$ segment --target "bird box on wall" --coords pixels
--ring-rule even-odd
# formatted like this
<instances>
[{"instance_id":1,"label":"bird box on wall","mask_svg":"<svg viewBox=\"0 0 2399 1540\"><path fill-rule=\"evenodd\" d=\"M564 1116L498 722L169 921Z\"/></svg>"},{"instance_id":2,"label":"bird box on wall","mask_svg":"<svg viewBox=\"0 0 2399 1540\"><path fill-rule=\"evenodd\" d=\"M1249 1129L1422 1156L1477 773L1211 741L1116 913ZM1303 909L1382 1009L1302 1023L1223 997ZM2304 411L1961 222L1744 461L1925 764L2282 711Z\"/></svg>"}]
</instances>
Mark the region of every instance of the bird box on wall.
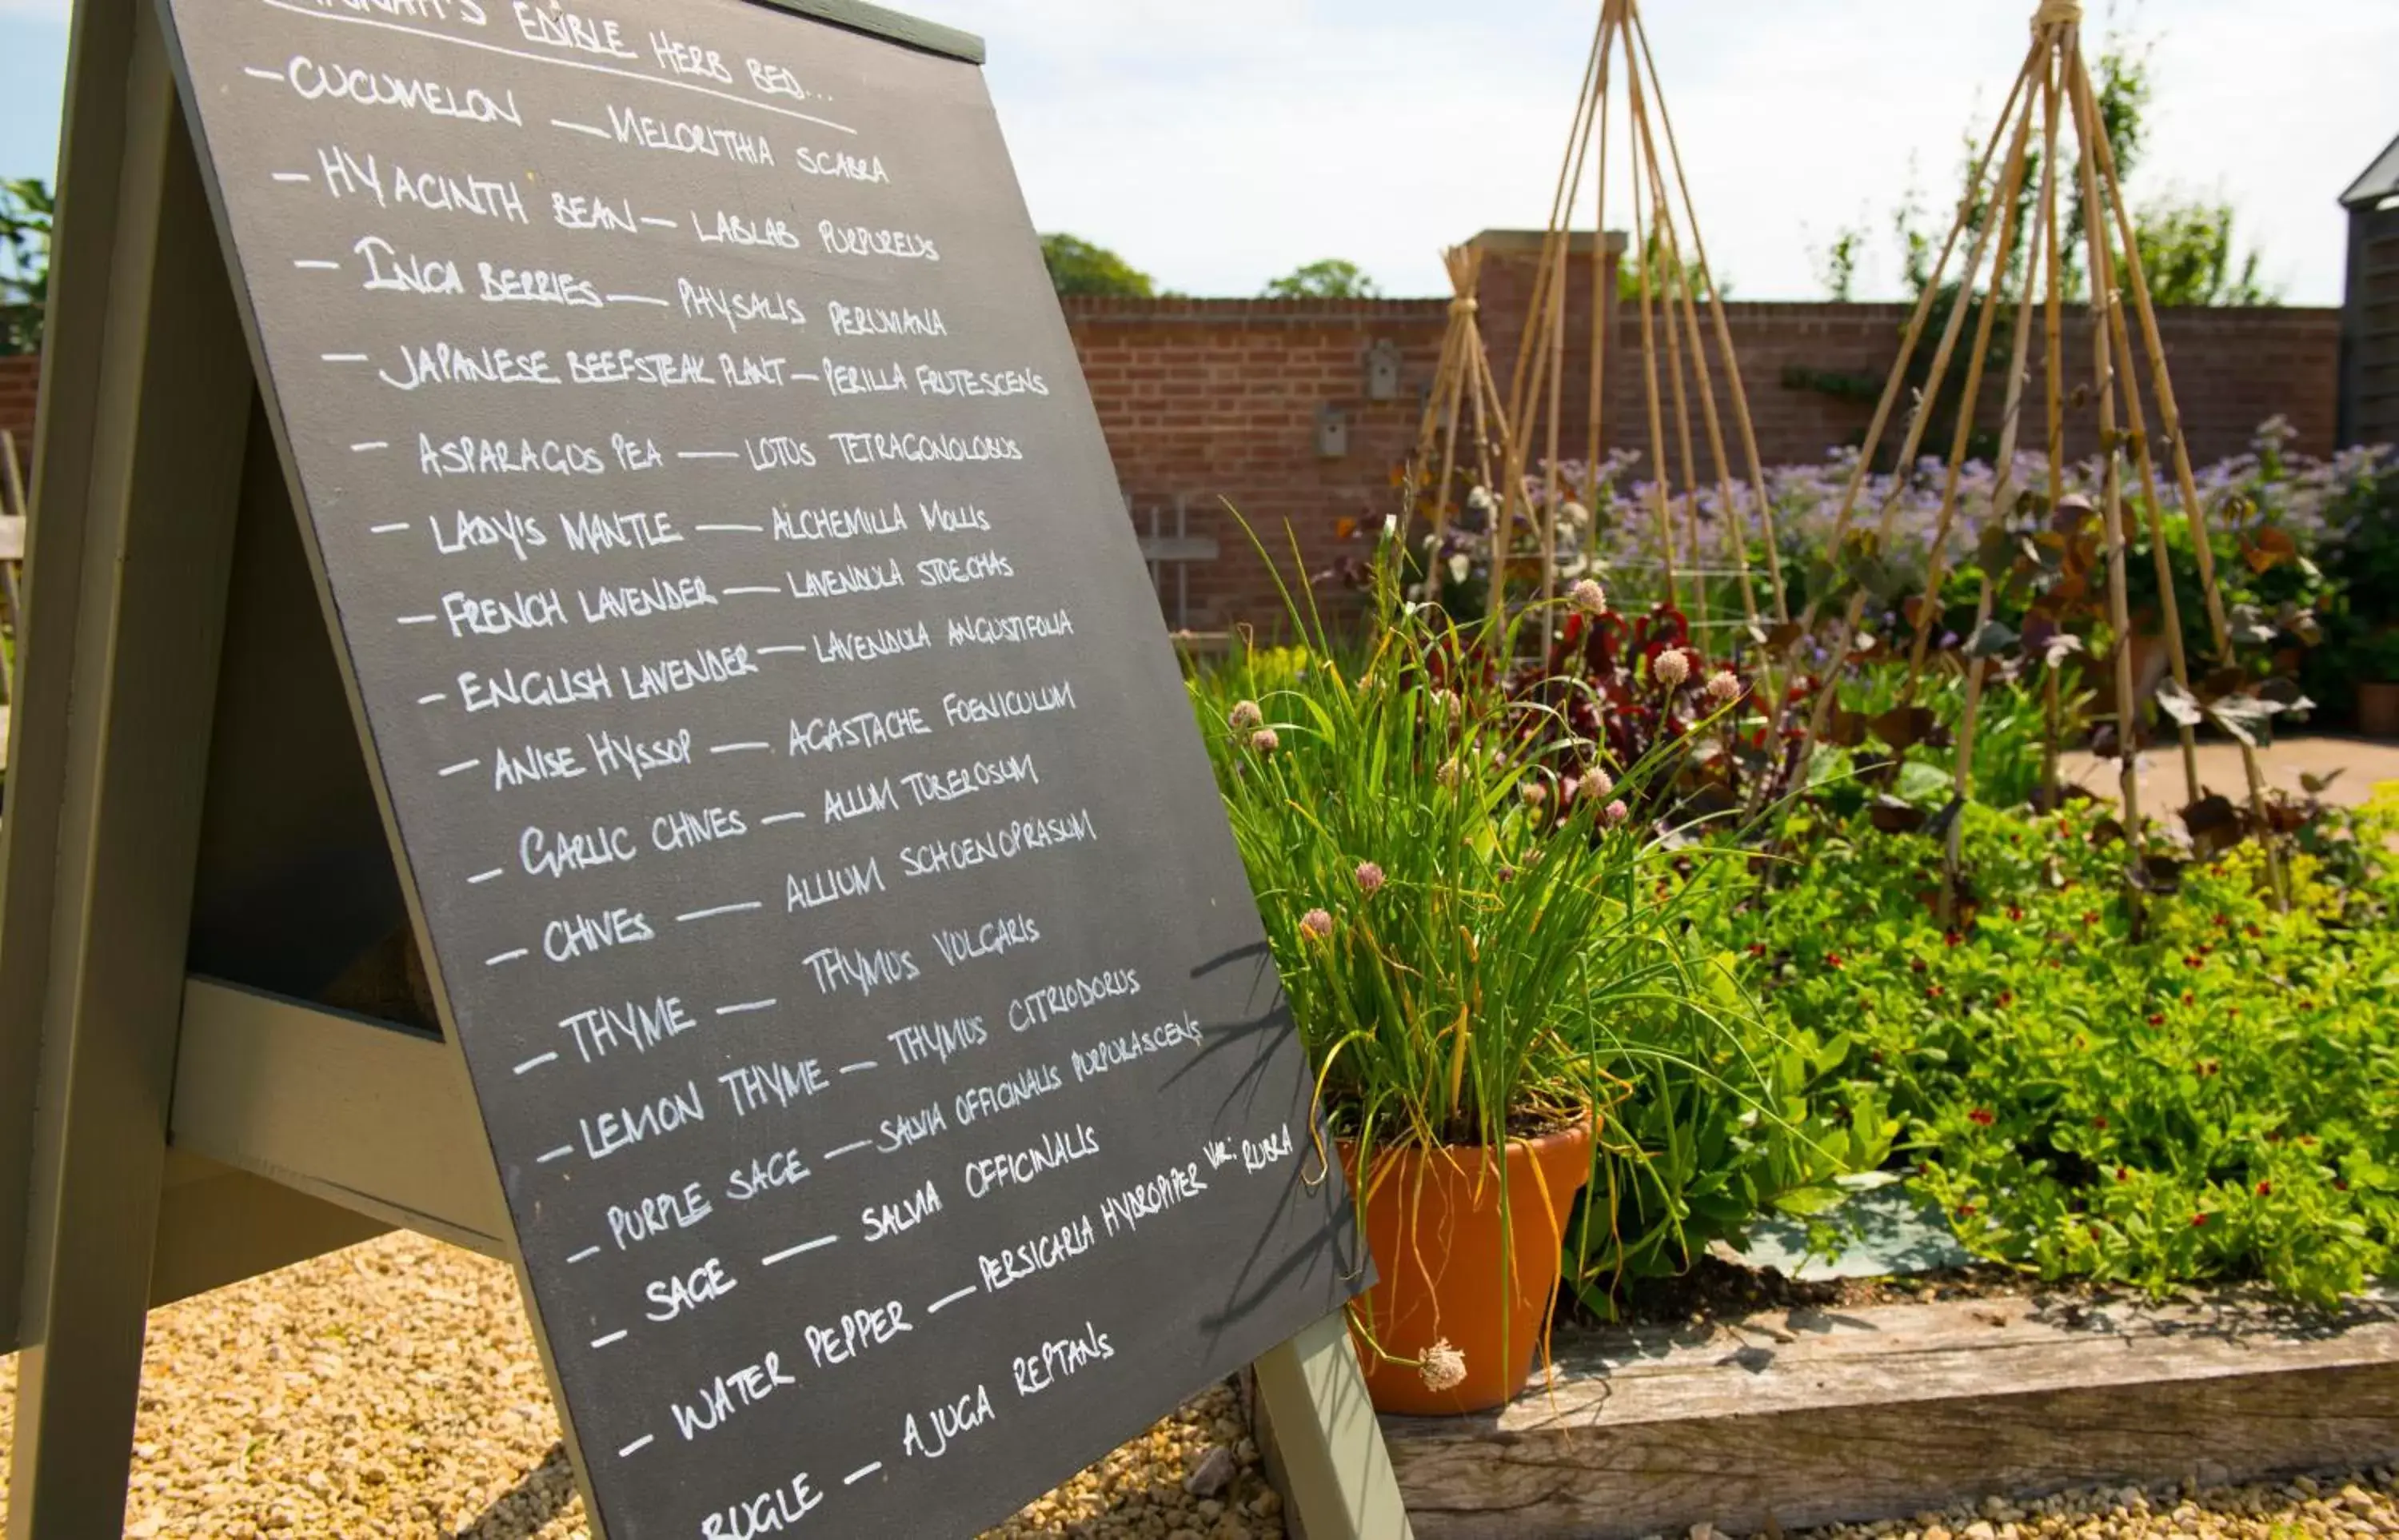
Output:
<instances>
[{"instance_id":1,"label":"bird box on wall","mask_svg":"<svg viewBox=\"0 0 2399 1540\"><path fill-rule=\"evenodd\" d=\"M1317 449L1320 456L1325 458L1340 458L1348 453L1347 420L1341 411L1329 403L1320 405L1317 413Z\"/></svg>"}]
</instances>

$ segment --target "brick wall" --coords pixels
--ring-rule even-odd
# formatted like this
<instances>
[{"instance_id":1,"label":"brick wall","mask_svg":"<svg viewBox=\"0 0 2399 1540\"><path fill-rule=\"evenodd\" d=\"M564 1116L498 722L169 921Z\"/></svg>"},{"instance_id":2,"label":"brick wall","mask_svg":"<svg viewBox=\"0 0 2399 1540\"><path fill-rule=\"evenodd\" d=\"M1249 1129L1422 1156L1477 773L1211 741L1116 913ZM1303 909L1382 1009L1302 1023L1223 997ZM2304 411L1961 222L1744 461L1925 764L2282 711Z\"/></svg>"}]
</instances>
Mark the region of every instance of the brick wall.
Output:
<instances>
[{"instance_id":1,"label":"brick wall","mask_svg":"<svg viewBox=\"0 0 2399 1540\"><path fill-rule=\"evenodd\" d=\"M1171 620L1208 630L1246 619L1269 629L1281 612L1267 569L1226 504L1230 503L1289 567L1287 528L1298 534L1304 561L1312 572L1351 549L1335 538L1340 520L1379 520L1391 506L1390 469L1409 453L1447 320L1446 301L1082 300L1064 302L1081 360L1137 529L1173 535L1179 502L1189 535L1217 541L1219 560L1189 569L1187 614L1174 614L1180 596L1171 574L1162 585ZM1368 400L1366 352L1384 338L1397 344L1402 359L1402 394L1393 400ZM1318 412L1325 405L1340 412L1347 430L1347 453L1331 458L1318 451Z\"/></svg>"},{"instance_id":2,"label":"brick wall","mask_svg":"<svg viewBox=\"0 0 2399 1540\"><path fill-rule=\"evenodd\" d=\"M30 460L37 397L40 360L38 356L0 356L0 429L11 434L21 462Z\"/></svg>"},{"instance_id":3,"label":"brick wall","mask_svg":"<svg viewBox=\"0 0 2399 1540\"><path fill-rule=\"evenodd\" d=\"M2246 452L2259 424L2278 412L2292 422L2300 453L2322 455L2334 449L2340 312L2332 309L2270 307L2256 309L2169 309L2160 313L2160 330L2191 453L2200 464ZM1782 383L1786 370L1796 368L1882 379L1894 361L1910 310L1902 304L1732 304L1728 317L1764 461L1769 465L1819 459L1833 446L1856 439L1871 421L1874 400L1850 400ZM1647 430L1636 330L1620 318L1618 335L1636 337L1635 346L1616 349L1625 365L1609 364L1610 441L1647 449ZM2068 373L2088 378L2094 363L2090 324L2086 317L2068 318L2062 342ZM2067 412L2068 453L2088 454L2095 443L2095 410ZM1995 378L1985 383L1983 423L1997 427L2003 384ZM1927 453L1945 454L1948 445L1925 445ZM1895 413L1892 440L1904 427Z\"/></svg>"},{"instance_id":4,"label":"brick wall","mask_svg":"<svg viewBox=\"0 0 2399 1540\"><path fill-rule=\"evenodd\" d=\"M1159 301L1066 301L1065 311L1139 530L1172 534L1175 500L1184 500L1190 533L1217 539L1222 559L1188 574L1187 605L1179 605L1172 575L1163 585L1170 620L1205 630L1245 620L1270 628L1282 610L1264 568L1222 503L1228 500L1282 551L1294 529L1312 571L1340 553L1339 522L1378 520L1392 507L1391 469L1406 456L1446 319L1443 302ZM2294 425L2297 451L2323 455L2334 448L2340 314L2325 308L2166 310L2160 325L2193 455L2198 464L2245 452L2259 423L2279 412ZM1863 433L1874 405L1782 384L1791 367L1881 378L1892 364L1909 311L1904 304L1734 304L1727 316L1765 463L1812 462ZM1538 263L1538 233L1484 232L1481 317L1501 390L1507 391ZM1637 311L1613 302L1612 265L1600 289L1607 296L1605 443L1647 451L1649 439ZM1585 451L1592 290L1589 235L1579 237L1568 293L1569 370L1563 385L1561 455L1579 460ZM1364 400L1364 350L1388 336L1404 358L1402 399L1389 403ZM1339 409L1349 422L1349 450L1336 459L1316 453L1318 405ZM2087 368L2092 356L2088 319L2073 318L2064 338L2069 368ZM2095 412L2069 413L2068 453L2091 451ZM1702 477L1714 477L1700 404L1692 399L1689 417ZM1728 447L1739 456L1730 407L1707 333ZM1996 424L1999 388L1987 386L1986 417ZM1672 416L1666 416L1667 451L1680 460Z\"/></svg>"},{"instance_id":5,"label":"brick wall","mask_svg":"<svg viewBox=\"0 0 2399 1540\"><path fill-rule=\"evenodd\" d=\"M1068 300L1064 306L1138 530L1172 536L1180 503L1186 534L1217 541L1220 559L1162 582L1170 620L1209 630L1244 620L1271 628L1282 612L1267 572L1225 504L1238 507L1281 556L1294 530L1308 571L1355 549L1335 536L1340 521L1376 522L1392 507L1391 472L1410 450L1448 318L1446 299L1347 302L1221 300ZM2287 308L2166 311L2161 323L2194 456L2202 462L2244 451L2258 422L2279 412L2294 424L2297 450L2321 455L2334 448L2339 326L2337 310ZM1769 464L1815 460L1864 427L1872 406L1782 385L1790 366L1879 377L1894 358L1906 308L1883 304L1731 304L1728 317L1764 457ZM1507 388L1538 263L1538 234L1486 231L1481 316L1502 391ZM1611 302L1601 318L1609 339L1604 436L1610 444L1648 445L1636 316ZM1560 450L1571 459L1583 453L1592 290L1589 235L1579 237L1568 293L1569 359ZM0 423L30 454L38 359L0 357ZM1401 350L1402 389L1396 400L1367 399L1366 350L1386 338ZM1349 443L1339 457L1318 453L1318 410L1327 405L1343 415ZM2067 340L2069 360L2090 359L2087 322L2073 322ZM1712 474L1696 402L1691 412L1703 474ZM2070 443L2087 451L2087 426Z\"/></svg>"}]
</instances>

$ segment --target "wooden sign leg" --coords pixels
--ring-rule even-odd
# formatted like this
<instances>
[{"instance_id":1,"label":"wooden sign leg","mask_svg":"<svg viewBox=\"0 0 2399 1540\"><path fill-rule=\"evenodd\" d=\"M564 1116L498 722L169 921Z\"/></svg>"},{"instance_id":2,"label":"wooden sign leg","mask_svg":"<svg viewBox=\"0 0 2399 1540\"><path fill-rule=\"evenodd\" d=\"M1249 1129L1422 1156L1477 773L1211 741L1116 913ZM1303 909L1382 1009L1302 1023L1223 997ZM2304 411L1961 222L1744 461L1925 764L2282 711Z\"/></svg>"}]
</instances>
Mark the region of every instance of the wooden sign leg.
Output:
<instances>
[{"instance_id":1,"label":"wooden sign leg","mask_svg":"<svg viewBox=\"0 0 2399 1540\"><path fill-rule=\"evenodd\" d=\"M157 1222L195 867L238 490L254 393L243 335L153 15L146 5L82 34L80 69L104 68L90 47L129 43L122 165L69 189L69 198L115 197L115 267L69 277L70 284L107 289L105 346L88 390L49 403L52 413L90 413L80 507L62 495L44 511L60 515L35 559L47 565L36 606L59 595L58 613L34 615L38 646L73 654L71 669L40 676L64 696L21 701L28 729L62 733L66 793L55 828L12 827L11 841L42 843L12 853L11 905L46 900L47 948L15 966L39 968L41 1029L40 1116L20 1320L22 1342L8 1525L9 1540L83 1540L121 1532Z\"/></svg>"},{"instance_id":2,"label":"wooden sign leg","mask_svg":"<svg viewBox=\"0 0 2399 1540\"><path fill-rule=\"evenodd\" d=\"M1345 1312L1337 1311L1258 1358L1254 1366L1259 1411L1279 1457L1289 1496L1289 1525L1297 1540L1406 1540L1412 1533L1388 1452L1349 1338Z\"/></svg>"}]
</instances>

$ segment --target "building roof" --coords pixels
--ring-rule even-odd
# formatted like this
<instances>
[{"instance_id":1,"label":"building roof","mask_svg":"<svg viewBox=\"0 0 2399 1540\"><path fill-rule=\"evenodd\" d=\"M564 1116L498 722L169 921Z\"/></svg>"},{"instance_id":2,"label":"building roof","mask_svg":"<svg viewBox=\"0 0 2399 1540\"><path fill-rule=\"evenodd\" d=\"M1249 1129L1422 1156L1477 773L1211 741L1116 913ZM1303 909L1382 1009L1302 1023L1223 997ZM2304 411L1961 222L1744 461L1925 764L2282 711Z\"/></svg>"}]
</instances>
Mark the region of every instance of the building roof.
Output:
<instances>
[{"instance_id":1,"label":"building roof","mask_svg":"<svg viewBox=\"0 0 2399 1540\"><path fill-rule=\"evenodd\" d=\"M2343 206L2352 208L2378 202L2382 198L2399 195L2399 139L2395 139L2381 153L2367 169L2341 196Z\"/></svg>"}]
</instances>

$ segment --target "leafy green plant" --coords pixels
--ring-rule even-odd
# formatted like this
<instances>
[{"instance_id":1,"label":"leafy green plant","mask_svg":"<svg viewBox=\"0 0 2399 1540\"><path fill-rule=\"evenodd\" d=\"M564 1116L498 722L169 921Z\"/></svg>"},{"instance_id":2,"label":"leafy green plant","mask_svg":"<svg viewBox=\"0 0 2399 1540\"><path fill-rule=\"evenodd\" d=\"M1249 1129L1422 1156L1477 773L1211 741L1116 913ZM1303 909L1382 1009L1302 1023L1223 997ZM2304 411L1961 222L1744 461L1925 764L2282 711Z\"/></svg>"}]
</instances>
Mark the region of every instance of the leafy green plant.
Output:
<instances>
[{"instance_id":1,"label":"leafy green plant","mask_svg":"<svg viewBox=\"0 0 2399 1540\"><path fill-rule=\"evenodd\" d=\"M1263 290L1263 297L1277 299L1367 299L1379 297L1381 291L1374 279L1358 264L1342 259L1325 259L1303 264L1287 275L1271 280Z\"/></svg>"},{"instance_id":2,"label":"leafy green plant","mask_svg":"<svg viewBox=\"0 0 2399 1540\"><path fill-rule=\"evenodd\" d=\"M1156 292L1151 276L1136 268L1115 252L1066 233L1055 233L1040 236L1041 250L1056 292L1062 296L1150 297Z\"/></svg>"},{"instance_id":3,"label":"leafy green plant","mask_svg":"<svg viewBox=\"0 0 2399 1540\"><path fill-rule=\"evenodd\" d=\"M0 355L39 352L42 343L49 275L49 263L56 206L49 184L38 179L0 180Z\"/></svg>"},{"instance_id":4,"label":"leafy green plant","mask_svg":"<svg viewBox=\"0 0 2399 1540\"><path fill-rule=\"evenodd\" d=\"M1749 1044L1685 1044L1683 1056L1655 1058L1637 1066L1573 1236L1568 1265L1584 1308L1606 1318L1643 1282L1681 1273L1710 1242L1738 1238L1759 1215L1773 1209L1805 1217L1822 1214L1842 1196L1844 1179L1877 1169L1889 1157L1901 1124L1886 1113L1878 1087L1838 1083L1853 1047L1848 1034L1789 1029L1779 1037L1754 1031Z\"/></svg>"},{"instance_id":5,"label":"leafy green plant","mask_svg":"<svg viewBox=\"0 0 2399 1540\"><path fill-rule=\"evenodd\" d=\"M2384 463L2345 490L2328 507L2315 554L2333 591L2323 619L2324 642L2309 658L2304 676L2310 695L2340 715L2350 712L2356 683L2399 682L2399 466Z\"/></svg>"},{"instance_id":6,"label":"leafy green plant","mask_svg":"<svg viewBox=\"0 0 2399 1540\"><path fill-rule=\"evenodd\" d=\"M1874 1088L1906 1127L1901 1148L1918 1189L1941 1204L1970 1249L2050 1277L2086 1277L2158 1290L2206 1279L2260 1277L2292 1297L2326 1304L2399 1268L2399 932L2391 923L2399 889L2384 843L2399 827L2399 793L2352 820L2326 816L2293 856L2294 911L2275 912L2256 845L2239 846L2182 872L2178 892L2152 897L2137 939L2114 875L2121 858L2104 805L2037 815L1968 806L1961 826L1972 892L1952 930L1934 919L1939 852L1922 837L1882 833L1862 820L1823 822L1808 831L1799 880L1764 905L1736 897L1712 913L1711 934L1742 945L1769 1017L1788 1030L1845 1031L1851 1052L1837 1079Z\"/></svg>"},{"instance_id":7,"label":"leafy green plant","mask_svg":"<svg viewBox=\"0 0 2399 1540\"><path fill-rule=\"evenodd\" d=\"M1507 752L1528 709L1460 671L1436 676L1425 660L1474 646L1430 610L1400 608L1356 665L1346 669L1317 615L1294 604L1308 647L1304 668L1250 655L1193 683L1222 790L1302 1035L1318 1068L1321 1101L1336 1128L1366 1143L1501 1145L1511 1136L1583 1116L1612 1095L1606 1077L1629 1044L1595 1054L1613 1020L1704 996L1704 966L1673 939L1674 903L1644 877L1665 858L1651 835L1611 797L1554 793L1538 762ZM1228 700L1225 690L1277 681L1277 688Z\"/></svg>"},{"instance_id":8,"label":"leafy green plant","mask_svg":"<svg viewBox=\"0 0 2399 1540\"><path fill-rule=\"evenodd\" d=\"M1573 674L1551 688L1477 658L1520 655L1516 633L1458 628L1435 608L1398 602L1399 538L1390 534L1374 561L1375 613L1391 617L1363 649L1344 649L1296 602L1304 652L1244 651L1200 671L1190 688L1330 1121L1366 1150L1452 1143L1488 1145L1583 1116L1597 1123L1593 1176L1573 1221L1567 1278L1590 1308L1607 1312L1627 1282L1679 1269L1709 1240L1735 1234L1767 1206L1811 1207L1837 1176L1877 1165L1888 1147L1887 1119L1869 1110L1854 1123L1812 1110L1822 1067L1847 1055L1800 1033L1786 1043L1763 1027L1727 955L1698 944L1690 925L1708 890L1684 880L1718 854L1661 834L1635 807L1664 808L1691 734L1713 734L1729 704L1689 674L1671 686L1639 674L1647 708L1670 696L1688 719L1669 739L1580 736L1576 705L1617 706L1585 676L1579 645L1560 643Z\"/></svg>"}]
</instances>

